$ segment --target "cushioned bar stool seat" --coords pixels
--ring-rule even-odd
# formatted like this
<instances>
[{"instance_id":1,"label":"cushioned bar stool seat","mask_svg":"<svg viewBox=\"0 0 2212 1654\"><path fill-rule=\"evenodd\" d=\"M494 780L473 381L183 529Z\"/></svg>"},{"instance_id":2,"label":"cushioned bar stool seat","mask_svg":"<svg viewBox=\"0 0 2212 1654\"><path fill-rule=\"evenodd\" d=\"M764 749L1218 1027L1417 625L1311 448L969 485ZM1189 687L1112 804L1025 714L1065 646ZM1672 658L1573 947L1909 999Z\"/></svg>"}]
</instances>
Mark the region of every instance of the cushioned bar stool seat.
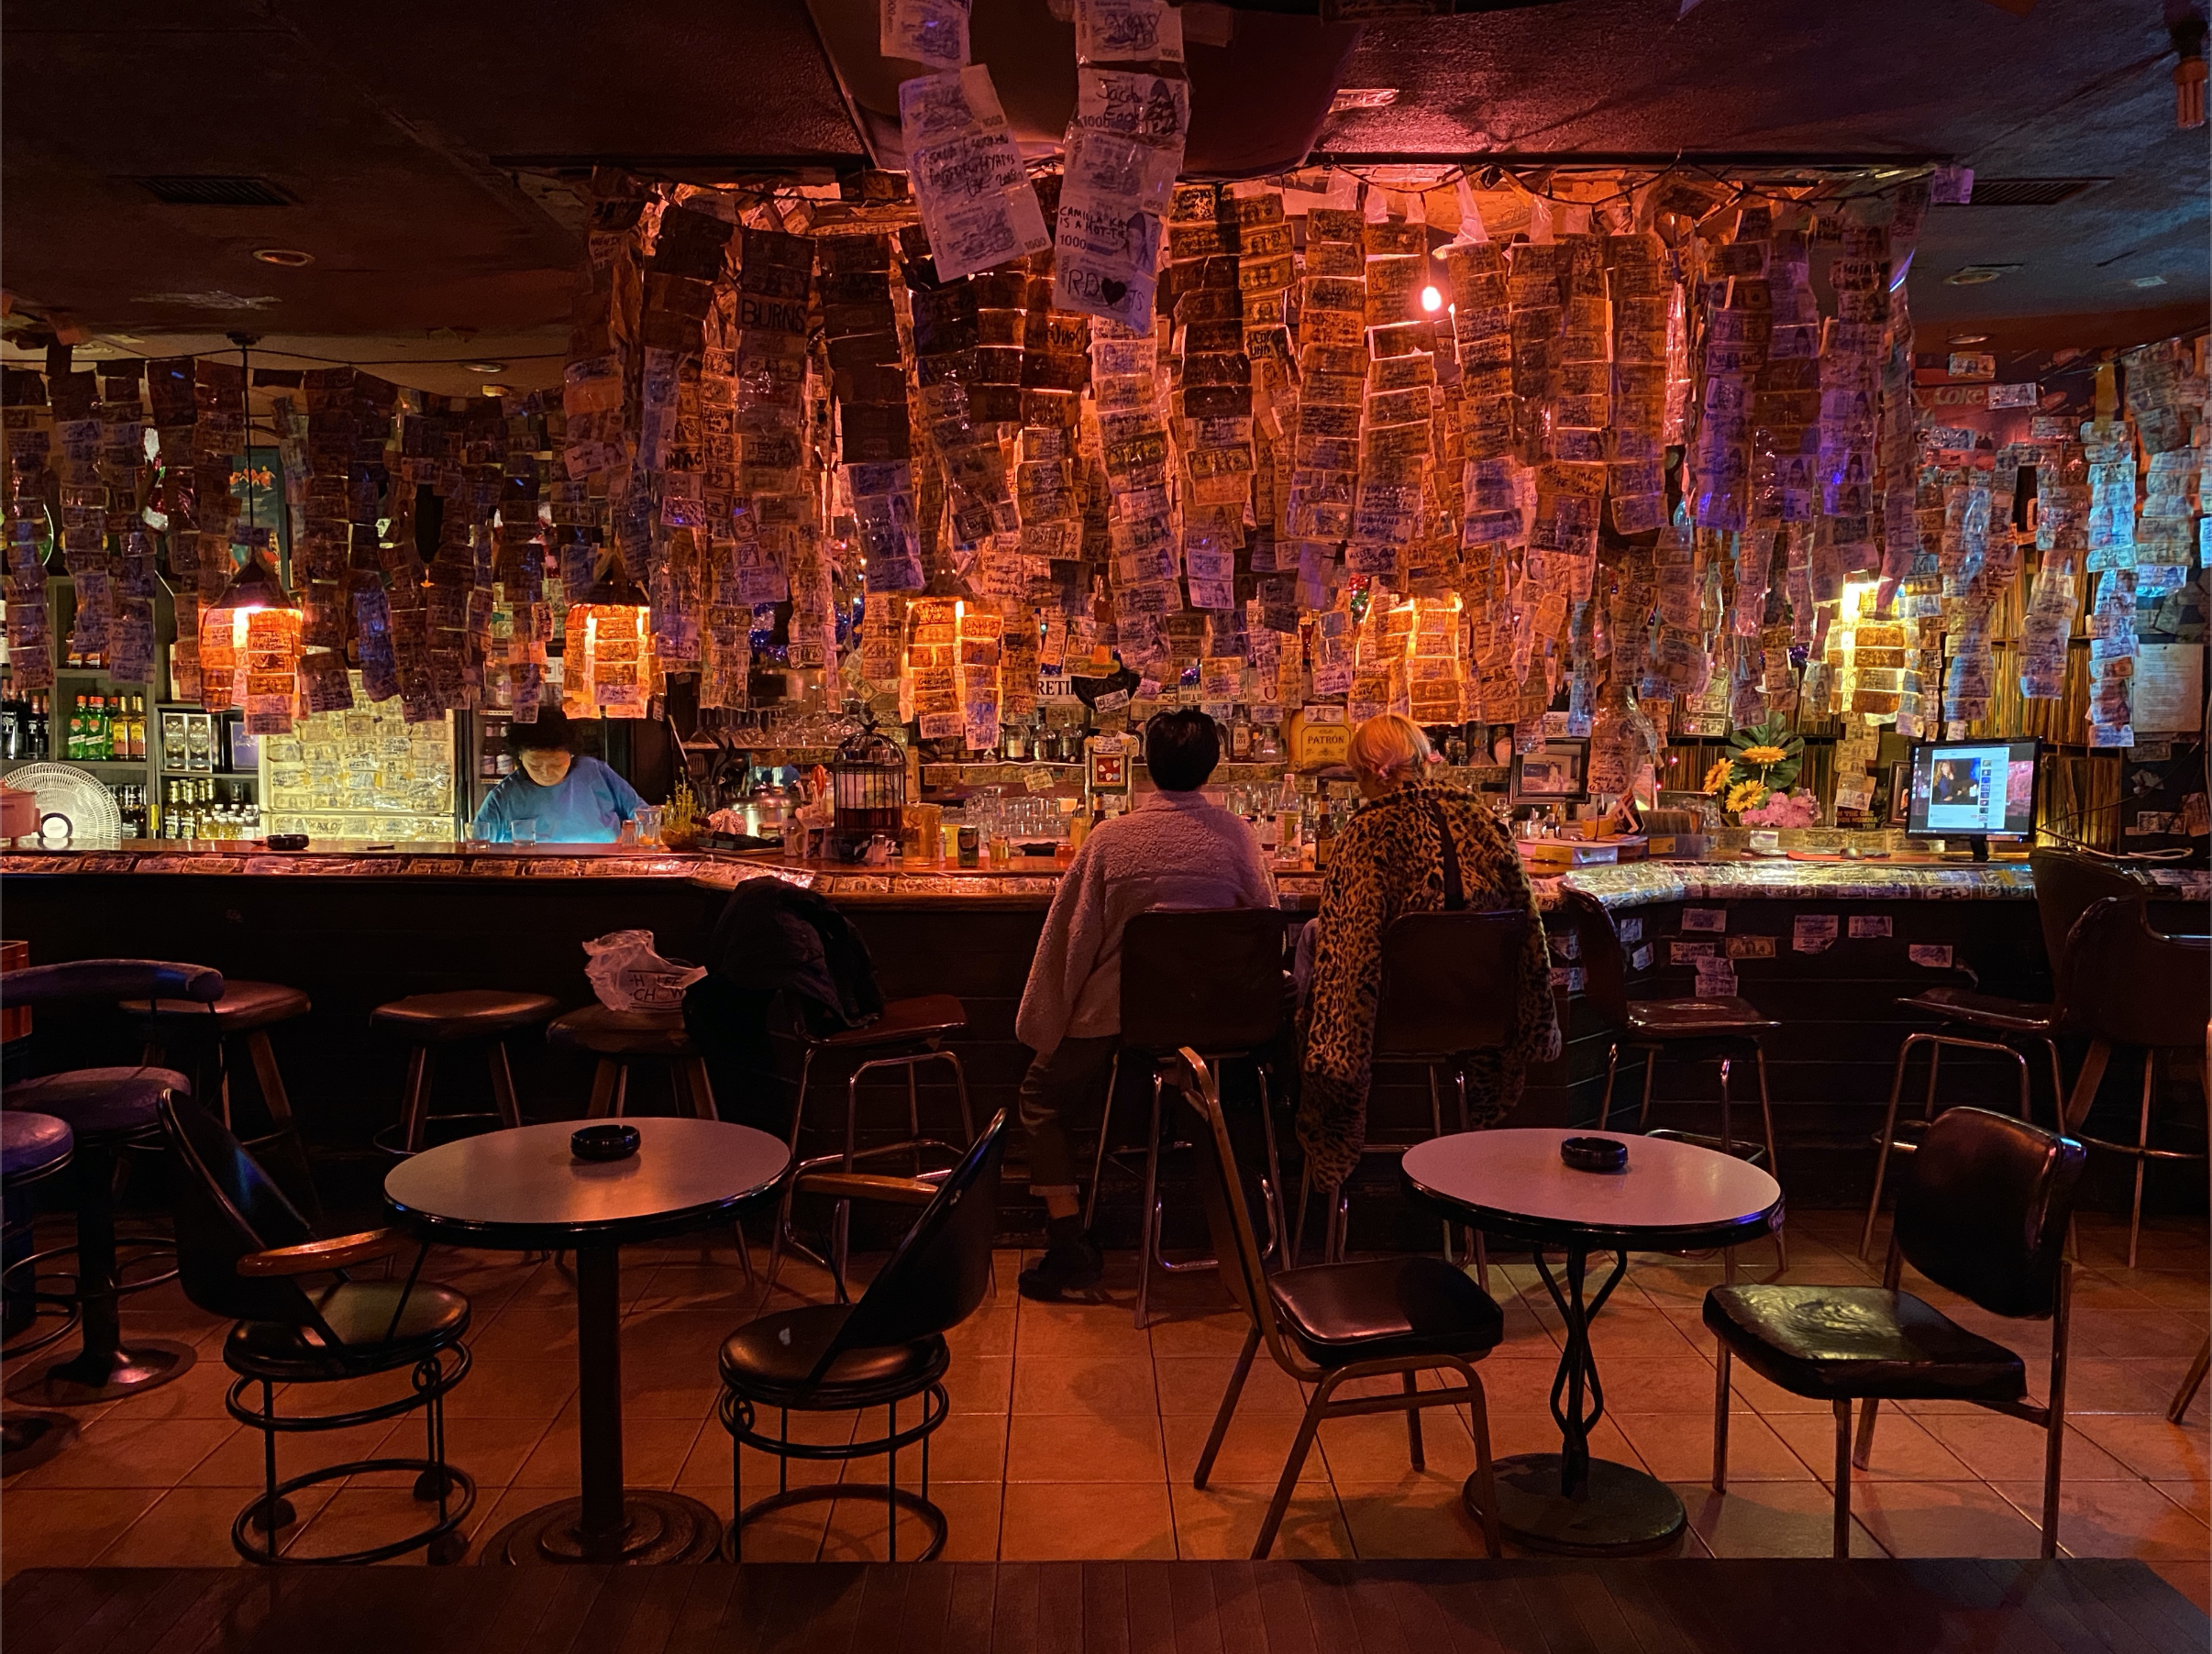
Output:
<instances>
[{"instance_id":1,"label":"cushioned bar stool seat","mask_svg":"<svg viewBox=\"0 0 2212 1654\"><path fill-rule=\"evenodd\" d=\"M18 1251L28 1246L31 1231L30 1213L18 1192L67 1168L73 1155L73 1137L68 1123L55 1117L25 1111L0 1112L0 1198L6 1201L5 1227L0 1235L0 1280L16 1263ZM13 1474L46 1461L75 1433L75 1423L63 1414L16 1410L0 1421L0 1473ZM36 1319L39 1303L50 1303L61 1311L60 1325L42 1336L26 1340L9 1354L19 1355L59 1340L77 1324L75 1303L62 1295L39 1295L28 1289L8 1295L6 1318L10 1335Z\"/></svg>"},{"instance_id":2,"label":"cushioned bar stool seat","mask_svg":"<svg viewBox=\"0 0 2212 1654\"><path fill-rule=\"evenodd\" d=\"M503 1128L522 1125L504 1038L510 1032L544 1024L559 1010L559 1001L546 995L494 989L469 989L412 996L381 1005L371 1014L372 1024L407 1042L411 1048L401 1121L378 1132L373 1141L388 1153L413 1154L426 1145L435 1052L438 1047L485 1041L494 1104L493 1114L435 1116L448 1122L495 1122Z\"/></svg>"},{"instance_id":3,"label":"cushioned bar stool seat","mask_svg":"<svg viewBox=\"0 0 2212 1654\"><path fill-rule=\"evenodd\" d=\"M17 1371L7 1384L9 1395L56 1406L93 1405L119 1399L177 1378L195 1359L189 1346L151 1340L123 1346L118 1307L122 1296L174 1278L174 1270L123 1283L113 1206L116 1158L121 1149L159 1141L158 1106L164 1097L189 1093L186 1076L157 1065L133 1067L90 1068L17 1082L0 1093L0 1107L47 1115L66 1122L74 1139L75 1243L22 1259L10 1271L37 1278L42 1264L73 1252L76 1262L70 1296L82 1317L83 1346L78 1354L45 1367ZM10 1007L101 1003L137 998L205 1008L221 999L226 983L220 971L195 964L103 957L29 967L0 976L0 996ZM138 1252L174 1251L167 1240L126 1240L121 1243Z\"/></svg>"},{"instance_id":4,"label":"cushioned bar stool seat","mask_svg":"<svg viewBox=\"0 0 2212 1654\"><path fill-rule=\"evenodd\" d=\"M226 977L222 997L209 1007L173 1000L126 999L120 1007L129 1016L153 1020L164 1027L204 1025L212 1020L225 1037L241 1035L307 1014L313 1006L306 992L282 985Z\"/></svg>"},{"instance_id":5,"label":"cushioned bar stool seat","mask_svg":"<svg viewBox=\"0 0 2212 1654\"><path fill-rule=\"evenodd\" d=\"M957 998L948 995L929 995L886 1002L881 1016L864 1027L843 1031L809 1042L816 1046L835 1050L871 1049L921 1041L932 1041L967 1028L966 1009Z\"/></svg>"},{"instance_id":6,"label":"cushioned bar stool seat","mask_svg":"<svg viewBox=\"0 0 2212 1654\"><path fill-rule=\"evenodd\" d=\"M664 1064L679 1108L702 1119L718 1118L705 1065L686 1031L680 1011L617 1011L596 1002L556 1018L547 1030L548 1044L587 1052L599 1057L588 1114L593 1118L625 1114L630 1066L640 1061Z\"/></svg>"}]
</instances>

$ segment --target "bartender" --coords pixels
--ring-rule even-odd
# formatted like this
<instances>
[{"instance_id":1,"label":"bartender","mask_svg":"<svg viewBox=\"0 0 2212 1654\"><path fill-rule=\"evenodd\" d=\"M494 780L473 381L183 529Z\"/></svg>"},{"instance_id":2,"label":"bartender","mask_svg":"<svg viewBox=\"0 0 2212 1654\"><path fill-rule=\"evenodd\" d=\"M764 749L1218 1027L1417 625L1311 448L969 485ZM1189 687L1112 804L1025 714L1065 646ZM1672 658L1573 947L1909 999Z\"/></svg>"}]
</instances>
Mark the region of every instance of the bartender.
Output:
<instances>
[{"instance_id":1,"label":"bartender","mask_svg":"<svg viewBox=\"0 0 2212 1654\"><path fill-rule=\"evenodd\" d=\"M545 707L535 722L511 722L506 738L519 766L491 791L474 819L474 837L492 843L514 843L517 824L538 842L612 843L643 802L638 793L603 761L574 752L575 731L558 708Z\"/></svg>"}]
</instances>

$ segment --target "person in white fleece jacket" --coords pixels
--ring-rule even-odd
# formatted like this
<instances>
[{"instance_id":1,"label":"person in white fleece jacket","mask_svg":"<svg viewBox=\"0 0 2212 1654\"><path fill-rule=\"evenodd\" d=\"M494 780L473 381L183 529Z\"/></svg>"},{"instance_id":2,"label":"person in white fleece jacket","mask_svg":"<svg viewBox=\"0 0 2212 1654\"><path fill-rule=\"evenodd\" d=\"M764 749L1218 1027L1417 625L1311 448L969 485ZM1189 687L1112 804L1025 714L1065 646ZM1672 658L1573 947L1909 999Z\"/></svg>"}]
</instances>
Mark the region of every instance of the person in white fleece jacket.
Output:
<instances>
[{"instance_id":1,"label":"person in white fleece jacket","mask_svg":"<svg viewBox=\"0 0 2212 1654\"><path fill-rule=\"evenodd\" d=\"M1064 1289L1093 1285L1101 1274L1101 1254L1080 1229L1075 1162L1067 1125L1067 1113L1099 1097L1111 1067L1120 1029L1120 980L1123 931L1133 915L1151 910L1277 906L1274 884L1254 833L1243 819L1209 803L1199 791L1220 761L1219 734L1211 718L1193 707L1154 716L1144 732L1145 762L1156 792L1142 797L1134 812L1107 821L1089 834L1060 881L1037 947L1016 1018L1016 1036L1035 1053L1020 1090L1020 1112L1029 1146L1032 1188L1046 1203L1048 1247L1041 1261L1020 1275L1020 1290L1032 1298L1056 1299Z\"/></svg>"}]
</instances>

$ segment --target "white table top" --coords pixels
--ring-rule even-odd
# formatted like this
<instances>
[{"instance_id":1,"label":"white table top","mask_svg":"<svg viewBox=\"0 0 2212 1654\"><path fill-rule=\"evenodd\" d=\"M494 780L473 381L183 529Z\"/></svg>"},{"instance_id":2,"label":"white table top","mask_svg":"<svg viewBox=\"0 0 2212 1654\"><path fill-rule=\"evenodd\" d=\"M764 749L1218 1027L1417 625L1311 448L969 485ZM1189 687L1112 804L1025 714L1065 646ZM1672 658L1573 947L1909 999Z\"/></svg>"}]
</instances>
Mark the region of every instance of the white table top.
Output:
<instances>
[{"instance_id":1,"label":"white table top","mask_svg":"<svg viewBox=\"0 0 2212 1654\"><path fill-rule=\"evenodd\" d=\"M1647 1230L1656 1237L1759 1225L1781 1205L1780 1186L1767 1172L1745 1161L1693 1144L1630 1134L1605 1133L1628 1145L1628 1166L1622 1173L1591 1173L1566 1166L1558 1154L1565 1139L1599 1134L1585 1130L1521 1128L1450 1134L1416 1145L1404 1154L1404 1175L1416 1188L1440 1200L1508 1221L1520 1228L1558 1232L1562 1238L1580 1229L1615 1237Z\"/></svg>"},{"instance_id":2,"label":"white table top","mask_svg":"<svg viewBox=\"0 0 2212 1654\"><path fill-rule=\"evenodd\" d=\"M776 1184L789 1163L787 1146L771 1135L739 1124L687 1118L630 1117L620 1122L636 1128L642 1140L638 1153L613 1163L578 1161L570 1151L570 1137L581 1124L612 1122L558 1121L482 1133L426 1150L393 1168L385 1182L386 1200L399 1217L462 1243L534 1245L550 1229L616 1241L665 1231L691 1214L708 1217Z\"/></svg>"}]
</instances>

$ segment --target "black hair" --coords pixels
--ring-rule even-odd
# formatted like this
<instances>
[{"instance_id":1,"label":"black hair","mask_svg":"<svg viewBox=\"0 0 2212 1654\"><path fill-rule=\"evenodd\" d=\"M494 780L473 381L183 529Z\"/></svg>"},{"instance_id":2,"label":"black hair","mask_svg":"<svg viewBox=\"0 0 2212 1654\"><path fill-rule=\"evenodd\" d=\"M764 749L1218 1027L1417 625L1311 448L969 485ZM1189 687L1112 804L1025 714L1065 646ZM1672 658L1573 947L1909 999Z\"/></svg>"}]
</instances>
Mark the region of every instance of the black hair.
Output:
<instances>
[{"instance_id":1,"label":"black hair","mask_svg":"<svg viewBox=\"0 0 2212 1654\"><path fill-rule=\"evenodd\" d=\"M575 752L575 733L564 712L557 707L541 707L536 722L512 722L509 726L506 738L508 748L517 755L529 750Z\"/></svg>"},{"instance_id":2,"label":"black hair","mask_svg":"<svg viewBox=\"0 0 2212 1654\"><path fill-rule=\"evenodd\" d=\"M1217 766L1221 755L1220 736L1214 720L1200 709L1189 707L1154 715L1145 728L1145 758L1155 787L1166 791L1187 792L1200 788Z\"/></svg>"}]
</instances>

